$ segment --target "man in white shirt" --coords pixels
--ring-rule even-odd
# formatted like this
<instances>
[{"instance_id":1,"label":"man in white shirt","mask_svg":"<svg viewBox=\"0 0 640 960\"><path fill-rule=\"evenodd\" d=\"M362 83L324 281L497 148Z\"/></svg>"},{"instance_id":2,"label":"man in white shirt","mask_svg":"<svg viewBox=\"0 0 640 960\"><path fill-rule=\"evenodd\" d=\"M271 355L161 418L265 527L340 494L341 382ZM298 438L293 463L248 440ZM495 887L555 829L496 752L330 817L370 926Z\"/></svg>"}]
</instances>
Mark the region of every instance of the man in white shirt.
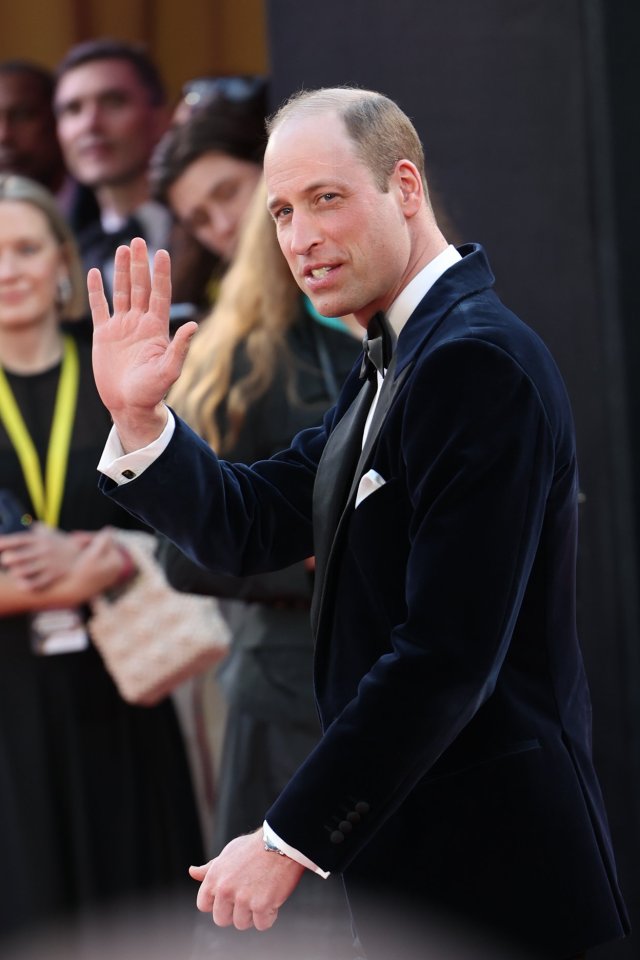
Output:
<instances>
[{"instance_id":1,"label":"man in white shirt","mask_svg":"<svg viewBox=\"0 0 640 960\"><path fill-rule=\"evenodd\" d=\"M606 818L590 755L589 698L575 627L576 461L571 411L559 372L541 341L498 301L483 248L470 244L454 251L440 232L428 199L421 144L409 120L391 100L373 92L341 88L303 93L282 108L271 122L265 166L269 205L283 252L299 285L324 315L354 314L369 334L362 371L354 370L320 428L301 433L281 455L251 467L223 463L166 408L162 399L179 372L194 326L185 325L170 342L166 332L170 293L168 256L158 253L151 285L144 246L139 240L116 255L115 315L110 318L96 271L88 279L94 317L95 380L114 421L114 432L100 464L102 489L207 566L235 574L279 567L315 552L317 580L311 619L316 639L315 686L325 735L252 834L235 840L214 861L190 871L201 883L197 904L219 924L268 929L304 871L342 872L358 932L368 958L423 957L430 912L548 957L568 958L627 931L626 912L617 886Z\"/></svg>"}]
</instances>

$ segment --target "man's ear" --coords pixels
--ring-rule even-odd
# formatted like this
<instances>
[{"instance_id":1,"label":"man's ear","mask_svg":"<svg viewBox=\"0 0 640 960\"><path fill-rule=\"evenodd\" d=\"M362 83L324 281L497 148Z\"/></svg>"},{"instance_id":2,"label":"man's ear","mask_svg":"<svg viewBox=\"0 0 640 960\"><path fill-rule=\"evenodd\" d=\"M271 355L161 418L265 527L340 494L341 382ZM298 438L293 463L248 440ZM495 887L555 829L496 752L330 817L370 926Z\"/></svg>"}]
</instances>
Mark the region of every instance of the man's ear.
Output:
<instances>
[{"instance_id":1,"label":"man's ear","mask_svg":"<svg viewBox=\"0 0 640 960\"><path fill-rule=\"evenodd\" d=\"M413 217L421 207L424 201L424 189L421 177L415 165L409 160L403 159L398 161L391 177L391 184L395 184L400 196L404 215L408 218Z\"/></svg>"}]
</instances>

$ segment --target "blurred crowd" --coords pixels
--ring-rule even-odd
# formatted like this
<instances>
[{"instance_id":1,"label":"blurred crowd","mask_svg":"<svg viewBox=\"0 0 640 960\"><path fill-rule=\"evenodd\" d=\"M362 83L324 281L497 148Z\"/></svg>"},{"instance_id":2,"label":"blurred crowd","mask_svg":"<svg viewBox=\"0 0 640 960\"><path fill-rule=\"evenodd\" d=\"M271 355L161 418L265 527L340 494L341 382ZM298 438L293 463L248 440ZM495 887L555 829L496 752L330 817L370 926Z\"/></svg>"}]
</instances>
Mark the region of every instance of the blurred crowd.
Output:
<instances>
[{"instance_id":1,"label":"blurred crowd","mask_svg":"<svg viewBox=\"0 0 640 960\"><path fill-rule=\"evenodd\" d=\"M86 622L92 596L125 590L136 570L113 532L134 522L97 493L95 467L111 423L93 385L85 282L88 268L99 267L110 298L115 248L137 236L145 238L150 257L162 247L172 254L173 327L193 318L200 323L187 363L169 401L197 432L229 458L249 463L284 448L298 430L319 422L361 352L358 328L352 317L321 317L297 288L280 253L261 182L269 83L261 76L205 76L185 82L178 103L170 104L160 72L143 48L120 41L99 38L72 47L53 72L23 59L0 62L0 389L0 491L9 493L33 521L28 528L0 531L0 663L0 849L3 866L0 942L93 916L93 912L175 894L179 905L192 892L193 938L182 938L185 958L264 956L259 935L218 930L198 915L186 868L214 856L231 837L260 827L263 815L320 735L312 691L312 655L309 615L314 559L279 573L244 579L214 576L194 565L169 543L158 543L158 556L174 588L215 597L231 630L231 645L220 668L195 677L153 708L124 702L93 646ZM353 957L350 924L339 879L323 881L309 873L285 911L270 947L282 958L304 954L306 960Z\"/></svg>"}]
</instances>

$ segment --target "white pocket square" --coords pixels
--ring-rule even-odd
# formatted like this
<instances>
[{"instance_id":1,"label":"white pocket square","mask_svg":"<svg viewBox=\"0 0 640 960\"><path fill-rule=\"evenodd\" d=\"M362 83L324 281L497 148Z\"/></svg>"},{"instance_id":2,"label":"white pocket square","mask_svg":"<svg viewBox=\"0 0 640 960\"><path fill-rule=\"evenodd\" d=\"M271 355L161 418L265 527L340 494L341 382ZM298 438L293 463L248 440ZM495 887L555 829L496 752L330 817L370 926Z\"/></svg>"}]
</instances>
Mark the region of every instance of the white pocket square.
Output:
<instances>
[{"instance_id":1,"label":"white pocket square","mask_svg":"<svg viewBox=\"0 0 640 960\"><path fill-rule=\"evenodd\" d=\"M384 485L386 482L382 476L372 469L362 476L358 486L355 503L356 508L371 494Z\"/></svg>"}]
</instances>

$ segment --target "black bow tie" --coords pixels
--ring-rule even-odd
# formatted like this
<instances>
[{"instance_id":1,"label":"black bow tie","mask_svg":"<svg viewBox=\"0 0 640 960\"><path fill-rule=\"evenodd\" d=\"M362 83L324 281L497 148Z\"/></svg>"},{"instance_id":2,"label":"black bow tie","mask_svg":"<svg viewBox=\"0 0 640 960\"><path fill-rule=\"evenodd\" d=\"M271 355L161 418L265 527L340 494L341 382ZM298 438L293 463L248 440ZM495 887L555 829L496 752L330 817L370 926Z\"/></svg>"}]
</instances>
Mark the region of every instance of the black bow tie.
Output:
<instances>
[{"instance_id":1,"label":"black bow tie","mask_svg":"<svg viewBox=\"0 0 640 960\"><path fill-rule=\"evenodd\" d=\"M364 356L360 374L360 379L375 377L376 371L384 377L384 372L389 366L393 354L394 338L383 312L378 312L373 316L368 325L366 335L363 341Z\"/></svg>"}]
</instances>

